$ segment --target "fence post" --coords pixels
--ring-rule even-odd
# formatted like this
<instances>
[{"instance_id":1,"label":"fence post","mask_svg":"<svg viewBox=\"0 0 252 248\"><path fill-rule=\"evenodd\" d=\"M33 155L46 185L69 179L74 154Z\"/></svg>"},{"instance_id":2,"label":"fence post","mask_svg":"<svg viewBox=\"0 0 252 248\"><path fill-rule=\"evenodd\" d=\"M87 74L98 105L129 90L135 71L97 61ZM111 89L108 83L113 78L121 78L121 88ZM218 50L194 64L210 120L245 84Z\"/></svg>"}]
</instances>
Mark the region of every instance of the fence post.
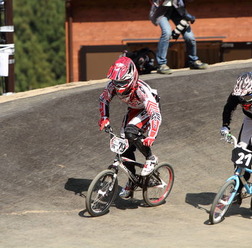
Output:
<instances>
[{"instance_id":1,"label":"fence post","mask_svg":"<svg viewBox=\"0 0 252 248\"><path fill-rule=\"evenodd\" d=\"M0 0L0 12L3 12L4 12L4 18L3 25L5 26L1 26L2 24L1 22L2 18L0 19L0 32L4 34L4 40L1 40L0 46L0 50L3 50L4 52L9 54L8 65L8 75L9 76L5 77L5 82L4 93L10 92L14 92L15 90L14 75L14 35L13 14L13 0ZM1 43L4 42L4 46L3 44L1 49ZM0 13L0 17L1 17L1 13Z\"/></svg>"}]
</instances>

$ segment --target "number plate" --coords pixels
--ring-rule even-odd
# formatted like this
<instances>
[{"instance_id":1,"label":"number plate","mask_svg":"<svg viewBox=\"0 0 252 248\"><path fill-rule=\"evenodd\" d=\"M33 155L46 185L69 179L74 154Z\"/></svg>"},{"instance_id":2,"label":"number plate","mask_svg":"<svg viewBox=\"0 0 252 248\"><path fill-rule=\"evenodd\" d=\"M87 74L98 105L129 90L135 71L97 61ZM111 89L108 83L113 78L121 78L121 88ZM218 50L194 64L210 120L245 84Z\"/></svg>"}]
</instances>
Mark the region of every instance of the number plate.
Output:
<instances>
[{"instance_id":1,"label":"number plate","mask_svg":"<svg viewBox=\"0 0 252 248\"><path fill-rule=\"evenodd\" d=\"M249 152L245 150L240 147L236 147L238 148L233 149L232 153L232 157L231 159L236 165L236 166L245 168L251 168L252 160L252 153Z\"/></svg>"},{"instance_id":2,"label":"number plate","mask_svg":"<svg viewBox=\"0 0 252 248\"><path fill-rule=\"evenodd\" d=\"M123 153L128 149L129 145L128 141L127 139L123 139L118 137L113 137L110 141L110 147L111 151L116 153L121 154Z\"/></svg>"}]
</instances>

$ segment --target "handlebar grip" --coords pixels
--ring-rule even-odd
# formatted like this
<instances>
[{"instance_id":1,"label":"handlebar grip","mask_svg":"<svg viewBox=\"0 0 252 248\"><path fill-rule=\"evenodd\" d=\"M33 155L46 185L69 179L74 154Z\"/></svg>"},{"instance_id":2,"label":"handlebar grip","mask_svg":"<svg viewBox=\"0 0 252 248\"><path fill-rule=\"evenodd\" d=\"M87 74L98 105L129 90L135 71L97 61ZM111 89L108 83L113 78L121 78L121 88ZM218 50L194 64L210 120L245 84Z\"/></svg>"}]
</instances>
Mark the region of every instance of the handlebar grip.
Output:
<instances>
[{"instance_id":1,"label":"handlebar grip","mask_svg":"<svg viewBox=\"0 0 252 248\"><path fill-rule=\"evenodd\" d=\"M104 130L107 134L108 133L112 132L112 127L110 125L106 125L108 126L105 126Z\"/></svg>"}]
</instances>

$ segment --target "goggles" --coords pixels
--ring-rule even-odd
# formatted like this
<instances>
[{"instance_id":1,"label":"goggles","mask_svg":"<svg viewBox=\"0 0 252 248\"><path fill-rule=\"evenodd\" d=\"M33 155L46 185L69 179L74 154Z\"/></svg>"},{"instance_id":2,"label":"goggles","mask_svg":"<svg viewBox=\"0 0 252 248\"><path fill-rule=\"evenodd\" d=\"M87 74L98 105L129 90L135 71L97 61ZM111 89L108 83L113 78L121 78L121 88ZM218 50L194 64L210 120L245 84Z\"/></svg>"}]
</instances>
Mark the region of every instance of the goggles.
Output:
<instances>
[{"instance_id":1,"label":"goggles","mask_svg":"<svg viewBox=\"0 0 252 248\"><path fill-rule=\"evenodd\" d=\"M117 80L113 80L113 84L117 87L119 88L122 87L127 86L131 81L131 79L127 79L129 80L123 80L121 81Z\"/></svg>"},{"instance_id":2,"label":"goggles","mask_svg":"<svg viewBox=\"0 0 252 248\"><path fill-rule=\"evenodd\" d=\"M243 102L248 103L248 102L252 102L252 94L248 94L250 95L240 96L239 95L239 99Z\"/></svg>"}]
</instances>

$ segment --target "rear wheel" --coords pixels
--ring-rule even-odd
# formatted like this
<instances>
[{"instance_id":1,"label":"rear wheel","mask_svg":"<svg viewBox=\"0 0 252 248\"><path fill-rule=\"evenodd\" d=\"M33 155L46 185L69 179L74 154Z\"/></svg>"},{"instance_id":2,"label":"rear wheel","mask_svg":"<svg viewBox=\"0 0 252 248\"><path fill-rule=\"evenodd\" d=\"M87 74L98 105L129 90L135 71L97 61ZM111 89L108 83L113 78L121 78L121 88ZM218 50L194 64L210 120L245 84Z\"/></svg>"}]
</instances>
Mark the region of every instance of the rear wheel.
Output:
<instances>
[{"instance_id":1,"label":"rear wheel","mask_svg":"<svg viewBox=\"0 0 252 248\"><path fill-rule=\"evenodd\" d=\"M95 217L96 216L100 216L106 214L116 195L118 187L118 180L114 171L110 170L105 170L101 172L93 179L93 180L89 186L86 198L86 208L90 215Z\"/></svg>"},{"instance_id":2,"label":"rear wheel","mask_svg":"<svg viewBox=\"0 0 252 248\"><path fill-rule=\"evenodd\" d=\"M174 181L174 171L171 165L170 165L166 163L163 163L156 166L152 174L146 178L145 185L143 188L143 197L146 203L150 206L157 206L163 204L170 193L172 189Z\"/></svg>"},{"instance_id":3,"label":"rear wheel","mask_svg":"<svg viewBox=\"0 0 252 248\"><path fill-rule=\"evenodd\" d=\"M215 198L211 207L209 216L209 220L212 224L216 224L222 221L223 221L225 215L228 211L232 204L234 198L236 194L235 185L236 185L236 181L234 180L229 180L223 185L215 197Z\"/></svg>"}]
</instances>

